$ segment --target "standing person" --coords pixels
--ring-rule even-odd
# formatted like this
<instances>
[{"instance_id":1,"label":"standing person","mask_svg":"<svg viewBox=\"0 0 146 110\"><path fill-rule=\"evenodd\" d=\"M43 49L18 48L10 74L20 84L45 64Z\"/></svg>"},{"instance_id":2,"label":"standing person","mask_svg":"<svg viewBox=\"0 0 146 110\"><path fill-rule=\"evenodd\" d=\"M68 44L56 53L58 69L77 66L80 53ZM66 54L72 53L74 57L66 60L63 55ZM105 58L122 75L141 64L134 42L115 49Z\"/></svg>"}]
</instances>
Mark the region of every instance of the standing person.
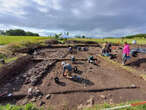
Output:
<instances>
[{"instance_id":1,"label":"standing person","mask_svg":"<svg viewBox=\"0 0 146 110\"><path fill-rule=\"evenodd\" d=\"M124 45L123 52L122 65L126 65L125 64L128 58L130 58L129 54L130 56L130 48L127 42L125 42Z\"/></svg>"},{"instance_id":2,"label":"standing person","mask_svg":"<svg viewBox=\"0 0 146 110\"><path fill-rule=\"evenodd\" d=\"M104 42L106 43L103 43L102 48L102 54L104 57L105 52L106 54L105 50L106 46L107 46L108 42Z\"/></svg>"},{"instance_id":3,"label":"standing person","mask_svg":"<svg viewBox=\"0 0 146 110\"><path fill-rule=\"evenodd\" d=\"M63 65L63 76L66 76L68 78L72 78L71 73L72 75L72 66L70 64L63 62L60 64Z\"/></svg>"}]
</instances>

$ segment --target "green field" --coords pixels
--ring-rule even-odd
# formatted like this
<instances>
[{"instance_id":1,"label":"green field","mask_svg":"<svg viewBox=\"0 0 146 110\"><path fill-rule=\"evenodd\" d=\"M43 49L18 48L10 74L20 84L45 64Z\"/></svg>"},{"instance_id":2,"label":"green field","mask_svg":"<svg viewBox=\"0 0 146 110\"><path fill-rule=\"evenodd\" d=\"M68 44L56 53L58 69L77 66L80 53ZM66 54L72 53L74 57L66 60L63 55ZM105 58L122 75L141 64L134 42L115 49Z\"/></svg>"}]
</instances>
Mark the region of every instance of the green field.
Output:
<instances>
[{"instance_id":1,"label":"green field","mask_svg":"<svg viewBox=\"0 0 146 110\"><path fill-rule=\"evenodd\" d=\"M41 37L27 36L0 36L0 45L4 45L12 43L15 44L13 43L18 43L31 42L36 42L43 41L49 39L49 37Z\"/></svg>"},{"instance_id":2,"label":"green field","mask_svg":"<svg viewBox=\"0 0 146 110\"><path fill-rule=\"evenodd\" d=\"M107 41L113 43L118 43L123 44L125 42L132 43L133 40L136 40L138 44L146 44L146 38L139 38L129 39L125 38L127 39L115 38L111 38L107 39L109 38L104 39L100 39L90 38L91 39L85 38L73 38L69 40L74 40L87 41L95 41L101 43L102 43Z\"/></svg>"},{"instance_id":3,"label":"green field","mask_svg":"<svg viewBox=\"0 0 146 110\"><path fill-rule=\"evenodd\" d=\"M14 43L12 44L17 43L15 44L19 43L22 44L20 43L31 42L37 42L44 41L48 39L52 39L49 37L41 37L35 36L37 37L31 36L0 36L0 45L4 45ZM104 39L88 38L70 38L66 40L73 40L88 41L95 41L101 43L102 43L106 41L114 43L124 43L126 41L129 43L133 42L132 41L132 40L136 40L138 44L146 44L146 38L136 38L130 39L124 38L126 39L116 38L108 38L110 39L106 38Z\"/></svg>"}]
</instances>

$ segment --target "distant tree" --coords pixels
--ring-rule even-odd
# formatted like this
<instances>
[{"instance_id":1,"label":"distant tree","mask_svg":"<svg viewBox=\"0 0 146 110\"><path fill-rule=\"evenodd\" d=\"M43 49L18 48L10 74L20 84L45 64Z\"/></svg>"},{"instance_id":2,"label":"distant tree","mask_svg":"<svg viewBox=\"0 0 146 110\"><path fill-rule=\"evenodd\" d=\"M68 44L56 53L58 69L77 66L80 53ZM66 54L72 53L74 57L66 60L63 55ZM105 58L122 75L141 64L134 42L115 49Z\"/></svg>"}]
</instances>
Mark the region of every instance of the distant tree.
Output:
<instances>
[{"instance_id":1,"label":"distant tree","mask_svg":"<svg viewBox=\"0 0 146 110\"><path fill-rule=\"evenodd\" d=\"M82 38L86 38L85 34L84 36L83 34Z\"/></svg>"},{"instance_id":2,"label":"distant tree","mask_svg":"<svg viewBox=\"0 0 146 110\"><path fill-rule=\"evenodd\" d=\"M39 34L38 33L28 32L23 31L25 30L19 29L9 29L11 30L7 30L5 33L6 35L11 36L39 36Z\"/></svg>"},{"instance_id":3,"label":"distant tree","mask_svg":"<svg viewBox=\"0 0 146 110\"><path fill-rule=\"evenodd\" d=\"M5 35L5 34L4 30L0 30L0 35Z\"/></svg>"},{"instance_id":4,"label":"distant tree","mask_svg":"<svg viewBox=\"0 0 146 110\"><path fill-rule=\"evenodd\" d=\"M13 30L11 29L6 31L6 35L13 36L25 36L26 34L24 30L19 29Z\"/></svg>"},{"instance_id":5,"label":"distant tree","mask_svg":"<svg viewBox=\"0 0 146 110\"><path fill-rule=\"evenodd\" d=\"M81 36L77 35L79 36L75 36L75 38L81 38Z\"/></svg>"},{"instance_id":6,"label":"distant tree","mask_svg":"<svg viewBox=\"0 0 146 110\"><path fill-rule=\"evenodd\" d=\"M69 36L69 32L68 32L65 34Z\"/></svg>"},{"instance_id":7,"label":"distant tree","mask_svg":"<svg viewBox=\"0 0 146 110\"><path fill-rule=\"evenodd\" d=\"M131 39L134 38L146 38L146 34L135 34L137 35L133 35L122 37L123 38L127 38Z\"/></svg>"},{"instance_id":8,"label":"distant tree","mask_svg":"<svg viewBox=\"0 0 146 110\"><path fill-rule=\"evenodd\" d=\"M26 36L39 36L39 34L30 32L26 32Z\"/></svg>"},{"instance_id":9,"label":"distant tree","mask_svg":"<svg viewBox=\"0 0 146 110\"><path fill-rule=\"evenodd\" d=\"M62 33L58 34L55 34L55 39L59 39L62 34Z\"/></svg>"}]
</instances>

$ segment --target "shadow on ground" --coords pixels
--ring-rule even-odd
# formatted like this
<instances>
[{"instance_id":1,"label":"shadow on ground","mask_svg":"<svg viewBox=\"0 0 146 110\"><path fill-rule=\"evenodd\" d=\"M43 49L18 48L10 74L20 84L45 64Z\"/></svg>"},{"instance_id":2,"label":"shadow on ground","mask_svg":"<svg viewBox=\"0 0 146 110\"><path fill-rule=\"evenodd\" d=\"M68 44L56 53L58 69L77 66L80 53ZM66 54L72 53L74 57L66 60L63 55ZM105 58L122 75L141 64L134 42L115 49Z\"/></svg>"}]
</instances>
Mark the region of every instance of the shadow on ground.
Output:
<instances>
[{"instance_id":1,"label":"shadow on ground","mask_svg":"<svg viewBox=\"0 0 146 110\"><path fill-rule=\"evenodd\" d=\"M143 63L146 63L146 58L141 58L143 59L139 59L135 61L128 64L126 65L128 66L132 66L141 67L139 66Z\"/></svg>"}]
</instances>

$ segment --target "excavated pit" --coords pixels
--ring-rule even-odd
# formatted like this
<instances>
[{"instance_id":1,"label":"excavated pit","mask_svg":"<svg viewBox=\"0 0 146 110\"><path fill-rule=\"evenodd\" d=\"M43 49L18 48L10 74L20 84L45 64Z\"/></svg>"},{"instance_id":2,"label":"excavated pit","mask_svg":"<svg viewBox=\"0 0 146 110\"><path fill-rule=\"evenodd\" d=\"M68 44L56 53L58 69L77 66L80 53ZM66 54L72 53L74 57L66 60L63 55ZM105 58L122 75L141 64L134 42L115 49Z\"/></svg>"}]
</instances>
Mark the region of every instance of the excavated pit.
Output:
<instances>
[{"instance_id":1,"label":"excavated pit","mask_svg":"<svg viewBox=\"0 0 146 110\"><path fill-rule=\"evenodd\" d=\"M124 70L116 65L110 63L103 59L97 56L99 55L101 50L97 45L83 45L88 47L88 51L75 51L72 55L68 51L68 46L62 46L59 45L36 49L31 54L33 55L28 55L24 57L19 58L16 62L13 62L7 65L0 69L0 75L1 73L0 80L1 86L0 91L1 95L0 96L0 103L3 104L10 103L14 104L21 105L31 102L39 106L41 101L45 102L44 107L53 106L54 110L62 110L66 108L67 110L76 109L81 104L86 105L88 99L93 97L95 104L104 103L104 102L111 103L118 103L126 101L135 100L144 100L146 97L146 82L142 79L125 70ZM72 80L65 78L62 74L62 70L61 61L69 62L74 68L76 65L79 71L78 73L73 72L73 76L77 76L82 80ZM121 49L120 50L121 46L115 46L113 53L117 54L117 58L113 60L120 62ZM92 55L97 61L98 65L89 64L87 61L87 58ZM72 64L72 62L70 59L73 54L78 61ZM31 90L35 92L32 96L28 96L28 90ZM55 83L54 78L59 77L60 84ZM11 92L13 96L9 97L6 95ZM49 99L45 99L48 94ZM2 94L8 91L5 95ZM36 95L36 91L38 92Z\"/></svg>"}]
</instances>

